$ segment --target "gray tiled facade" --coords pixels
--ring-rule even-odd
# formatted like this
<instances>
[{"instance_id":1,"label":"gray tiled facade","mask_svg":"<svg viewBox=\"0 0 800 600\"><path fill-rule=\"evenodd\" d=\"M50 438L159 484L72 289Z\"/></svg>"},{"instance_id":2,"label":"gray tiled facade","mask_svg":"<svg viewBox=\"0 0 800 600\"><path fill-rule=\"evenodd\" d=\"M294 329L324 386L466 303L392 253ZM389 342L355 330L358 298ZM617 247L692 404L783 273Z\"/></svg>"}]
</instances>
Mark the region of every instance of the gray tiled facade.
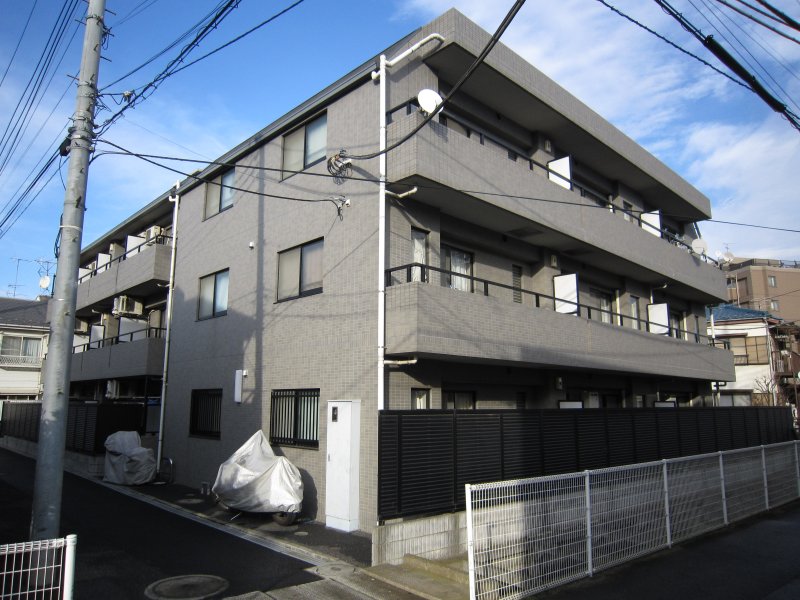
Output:
<instances>
[{"instance_id":1,"label":"gray tiled facade","mask_svg":"<svg viewBox=\"0 0 800 600\"><path fill-rule=\"evenodd\" d=\"M387 270L414 262L412 229L427 233L426 281L407 281L408 269L393 273L386 291L386 358L393 363L385 367L385 409L411 409L413 389L429 390L430 408L445 408L448 392L473 392L477 408L551 408L566 400L626 407L672 398L685 403L703 402L712 382L733 379L731 354L705 344L704 306L725 297L725 276L705 259L640 227L621 208L685 215L661 221L691 241L694 222L710 217L709 199L507 48L499 44L451 108L388 156L388 189L398 195L417 185L416 194L387 200ZM378 459L378 159L353 162L352 178L338 186L329 176L324 159L289 177L282 177L284 136L325 113L327 157L342 148L352 155L374 152L378 144L378 84L369 77L375 62L369 62L221 157L219 162L235 165L233 206L205 218L206 197L226 167L212 166L182 184L175 241L176 261L163 452L174 461L177 481L194 486L214 480L218 466L259 428L269 433L273 390L319 389L318 448L276 445L302 472L306 488L304 512L314 520L326 520L327 402L360 399L359 529L372 532L377 520ZM422 87L446 92L488 39L488 35L456 11L450 11L385 52L390 58L430 32L440 32L447 41L430 44L390 71L388 79L389 142L412 130L422 117L412 103ZM278 301L278 253L322 238L322 293ZM171 246L163 245L114 267L135 293L141 274L157 282L168 276ZM190 435L191 399L195 390L222 390L218 436ZM200 279L228 270L227 311L213 318L198 318ZM642 324L649 304L667 304L680 325L672 335L657 335L629 319L628 306L638 297ZM567 155L573 156L575 180L600 190L602 202L550 181L542 163ZM476 283L472 293L448 287L447 247L469 253ZM581 316L555 312L553 276L576 273ZM124 291L104 272L78 288L83 309ZM127 222L139 228L150 210L164 216L167 193ZM236 372L244 369L241 403L233 401ZM607 323L603 321L603 293L611 300ZM106 237L118 239L128 225L122 224ZM86 261L105 245L97 242L85 254ZM519 272L521 291L513 291L513 272ZM338 196L349 198L350 205L337 210ZM75 357L87 361L91 351Z\"/></svg>"}]
</instances>

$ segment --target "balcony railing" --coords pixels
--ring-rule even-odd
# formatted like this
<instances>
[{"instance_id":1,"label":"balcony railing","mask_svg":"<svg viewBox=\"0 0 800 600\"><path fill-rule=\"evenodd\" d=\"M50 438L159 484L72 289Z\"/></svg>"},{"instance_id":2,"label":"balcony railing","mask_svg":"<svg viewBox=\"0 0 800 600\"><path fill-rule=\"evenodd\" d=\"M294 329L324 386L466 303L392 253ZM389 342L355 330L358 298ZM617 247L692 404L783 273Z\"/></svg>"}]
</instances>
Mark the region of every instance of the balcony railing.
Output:
<instances>
[{"instance_id":1,"label":"balcony railing","mask_svg":"<svg viewBox=\"0 0 800 600\"><path fill-rule=\"evenodd\" d=\"M22 367L37 368L42 366L42 357L36 356L3 355L0 355L0 367Z\"/></svg>"},{"instance_id":2,"label":"balcony railing","mask_svg":"<svg viewBox=\"0 0 800 600\"><path fill-rule=\"evenodd\" d=\"M81 353L95 349L104 348L118 344L153 338L161 339L165 337L166 328L147 327L142 329L98 340L91 341L87 343L73 347L73 354Z\"/></svg>"},{"instance_id":3,"label":"balcony railing","mask_svg":"<svg viewBox=\"0 0 800 600\"><path fill-rule=\"evenodd\" d=\"M110 269L112 265L126 260L130 257L144 251L150 246L154 244L159 245L170 245L172 242L172 236L159 235L154 238L128 251L123 254L112 259L108 262L91 270L80 277L78 282L81 283L97 275Z\"/></svg>"},{"instance_id":4,"label":"balcony railing","mask_svg":"<svg viewBox=\"0 0 800 600\"><path fill-rule=\"evenodd\" d=\"M466 274L418 263L411 263L385 270L385 283L387 287L394 285L412 282L430 282L430 272L439 273L442 277L442 286L492 297L492 290L504 290L512 297L524 297L531 298L536 309L554 310L556 305L573 307L575 311L563 312L614 326L626 327L658 335L667 335L677 339L709 344L713 343L709 337L701 333L677 328L668 324L652 322L643 318L639 318L529 290L476 277ZM546 307L545 303L552 303L554 307ZM448 281L457 283L457 285L448 285Z\"/></svg>"}]
</instances>

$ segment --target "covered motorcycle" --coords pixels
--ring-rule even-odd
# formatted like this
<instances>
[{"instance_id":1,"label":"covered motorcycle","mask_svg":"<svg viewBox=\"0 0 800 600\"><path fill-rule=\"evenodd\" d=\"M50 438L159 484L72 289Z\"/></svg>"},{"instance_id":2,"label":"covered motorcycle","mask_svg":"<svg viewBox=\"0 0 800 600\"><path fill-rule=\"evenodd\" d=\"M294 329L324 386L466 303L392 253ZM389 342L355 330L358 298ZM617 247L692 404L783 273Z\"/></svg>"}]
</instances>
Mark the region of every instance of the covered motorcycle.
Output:
<instances>
[{"instance_id":1,"label":"covered motorcycle","mask_svg":"<svg viewBox=\"0 0 800 600\"><path fill-rule=\"evenodd\" d=\"M104 468L104 481L117 484L130 485L139 485L147 483L153 480L156 474L156 463L152 449L142 447L139 434L135 431L118 431L108 436L104 444L106 449Z\"/></svg>"},{"instance_id":2,"label":"covered motorcycle","mask_svg":"<svg viewBox=\"0 0 800 600\"><path fill-rule=\"evenodd\" d=\"M263 432L259 430L250 438L229 458L220 466L212 490L223 504L230 508L248 512L276 513L272 518L282 524L290 524L300 512L303 494L303 484L299 470L286 457L276 456Z\"/></svg>"}]
</instances>

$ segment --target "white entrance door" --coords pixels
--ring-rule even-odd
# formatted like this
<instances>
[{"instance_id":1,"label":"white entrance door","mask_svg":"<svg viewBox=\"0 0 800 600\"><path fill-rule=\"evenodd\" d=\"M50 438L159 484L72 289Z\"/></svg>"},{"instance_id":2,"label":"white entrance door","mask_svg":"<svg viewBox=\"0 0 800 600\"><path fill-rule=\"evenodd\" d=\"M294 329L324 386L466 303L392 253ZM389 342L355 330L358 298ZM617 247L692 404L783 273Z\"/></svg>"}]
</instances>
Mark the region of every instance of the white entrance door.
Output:
<instances>
[{"instance_id":1,"label":"white entrance door","mask_svg":"<svg viewBox=\"0 0 800 600\"><path fill-rule=\"evenodd\" d=\"M337 400L328 402L327 413L327 456L326 479L326 526L344 531L353 531L358 529L359 495L360 407L360 400Z\"/></svg>"}]
</instances>

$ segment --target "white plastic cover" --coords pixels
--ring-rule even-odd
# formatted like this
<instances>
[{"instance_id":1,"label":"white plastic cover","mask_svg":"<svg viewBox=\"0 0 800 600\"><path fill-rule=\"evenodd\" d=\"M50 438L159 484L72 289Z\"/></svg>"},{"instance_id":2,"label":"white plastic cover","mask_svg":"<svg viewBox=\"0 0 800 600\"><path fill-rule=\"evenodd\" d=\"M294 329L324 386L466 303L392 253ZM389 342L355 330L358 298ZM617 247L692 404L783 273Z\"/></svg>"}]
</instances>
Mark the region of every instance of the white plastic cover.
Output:
<instances>
[{"instance_id":1,"label":"white plastic cover","mask_svg":"<svg viewBox=\"0 0 800 600\"><path fill-rule=\"evenodd\" d=\"M250 512L300 512L303 493L303 484L299 470L285 457L275 456L263 432L259 430L250 438L229 458L220 467L212 490L227 507Z\"/></svg>"},{"instance_id":2,"label":"white plastic cover","mask_svg":"<svg viewBox=\"0 0 800 600\"><path fill-rule=\"evenodd\" d=\"M105 442L106 449L104 471L104 481L112 483L127 485L139 485L147 483L154 479L156 472L156 463L152 449L141 447L141 441L139 435L136 431L119 431L108 436Z\"/></svg>"}]
</instances>

